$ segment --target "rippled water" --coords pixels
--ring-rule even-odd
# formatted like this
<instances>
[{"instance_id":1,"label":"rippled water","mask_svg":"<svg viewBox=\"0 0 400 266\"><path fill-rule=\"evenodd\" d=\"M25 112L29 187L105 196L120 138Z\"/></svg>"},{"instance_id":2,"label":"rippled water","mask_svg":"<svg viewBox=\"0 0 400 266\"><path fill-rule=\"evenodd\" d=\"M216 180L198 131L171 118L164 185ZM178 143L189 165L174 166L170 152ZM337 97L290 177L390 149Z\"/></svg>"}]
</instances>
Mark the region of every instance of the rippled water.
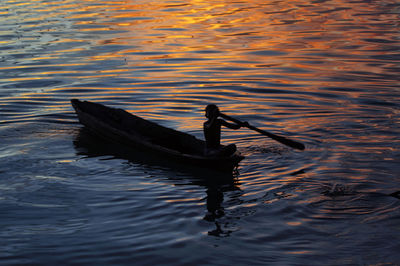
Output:
<instances>
[{"instance_id":1,"label":"rippled water","mask_svg":"<svg viewBox=\"0 0 400 266\"><path fill-rule=\"evenodd\" d=\"M36 1L0 1L0 264L131 264L296 265L318 264L329 265L396 265L400 260L400 200L387 195L400 190L400 118L400 4L395 0L372 1L255 1L94 1L90 0ZM261 128L305 143L306 151L295 151L249 130L224 131L224 143L235 143L246 157L232 180L216 174L214 182L204 178L205 174L182 170L146 160L139 154L130 160L114 152L111 144L94 138L82 129L69 103L70 98L86 99L125 109L163 125L202 137L203 110L207 103L216 103L225 112Z\"/></svg>"}]
</instances>

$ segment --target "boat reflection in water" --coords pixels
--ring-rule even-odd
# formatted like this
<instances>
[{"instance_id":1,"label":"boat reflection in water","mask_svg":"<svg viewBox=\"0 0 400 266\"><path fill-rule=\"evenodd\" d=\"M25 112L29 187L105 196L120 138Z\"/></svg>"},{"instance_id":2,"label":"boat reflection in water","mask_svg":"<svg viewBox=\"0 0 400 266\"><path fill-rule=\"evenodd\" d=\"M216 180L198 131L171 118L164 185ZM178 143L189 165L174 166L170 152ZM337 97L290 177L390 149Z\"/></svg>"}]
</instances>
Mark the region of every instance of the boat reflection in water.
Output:
<instances>
[{"instance_id":1,"label":"boat reflection in water","mask_svg":"<svg viewBox=\"0 0 400 266\"><path fill-rule=\"evenodd\" d=\"M238 180L238 173L237 169L231 173L202 168L179 163L175 161L169 161L161 158L146 150L136 150L115 142L107 140L95 135L85 127L81 127L74 139L74 146L78 156L82 156L85 158L95 158L104 159L104 158L125 160L132 164L143 169L144 172L148 172L155 171L157 178L163 177L163 181L172 182L174 186L185 185L194 185L204 187L207 195L206 202L207 211L203 219L209 222L214 222L217 228L209 232L210 235L220 235L227 234L221 228L217 219L225 215L222 204L224 199L224 193L230 191L240 191Z\"/></svg>"}]
</instances>

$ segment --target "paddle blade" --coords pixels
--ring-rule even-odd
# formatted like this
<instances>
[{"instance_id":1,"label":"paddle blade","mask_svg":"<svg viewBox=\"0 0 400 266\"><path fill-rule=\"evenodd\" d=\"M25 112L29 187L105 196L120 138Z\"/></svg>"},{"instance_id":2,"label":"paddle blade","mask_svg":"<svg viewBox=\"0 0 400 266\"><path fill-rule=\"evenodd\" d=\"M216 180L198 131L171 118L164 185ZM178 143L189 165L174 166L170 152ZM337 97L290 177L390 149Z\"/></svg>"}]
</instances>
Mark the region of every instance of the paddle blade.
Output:
<instances>
[{"instance_id":1,"label":"paddle blade","mask_svg":"<svg viewBox=\"0 0 400 266\"><path fill-rule=\"evenodd\" d=\"M248 124L247 123L246 127L257 132L273 139L283 144L296 149L300 150L304 150L305 148L304 144L301 143L287 138L282 136L277 135L258 128ZM240 125L244 123L234 118L220 112L220 116L225 119L230 120Z\"/></svg>"}]
</instances>

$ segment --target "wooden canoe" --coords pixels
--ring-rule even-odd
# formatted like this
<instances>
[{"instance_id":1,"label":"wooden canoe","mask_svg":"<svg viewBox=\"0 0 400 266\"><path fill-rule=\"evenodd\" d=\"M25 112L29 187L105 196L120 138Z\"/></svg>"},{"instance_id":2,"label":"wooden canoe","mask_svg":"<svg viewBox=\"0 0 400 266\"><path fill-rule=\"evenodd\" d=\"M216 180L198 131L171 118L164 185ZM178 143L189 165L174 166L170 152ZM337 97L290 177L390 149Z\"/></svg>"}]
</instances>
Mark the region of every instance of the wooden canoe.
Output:
<instances>
[{"instance_id":1,"label":"wooden canoe","mask_svg":"<svg viewBox=\"0 0 400 266\"><path fill-rule=\"evenodd\" d=\"M78 116L80 123L87 127L93 133L107 140L117 142L132 149L138 150L149 151L164 160L173 160L176 162L198 166L205 169L212 169L222 171L232 171L244 157L240 153L236 152L228 156L216 157L204 156L205 141L196 138L192 135L174 130L157 124L134 115L124 110L105 106L101 104L73 99L72 98L71 102Z\"/></svg>"}]
</instances>

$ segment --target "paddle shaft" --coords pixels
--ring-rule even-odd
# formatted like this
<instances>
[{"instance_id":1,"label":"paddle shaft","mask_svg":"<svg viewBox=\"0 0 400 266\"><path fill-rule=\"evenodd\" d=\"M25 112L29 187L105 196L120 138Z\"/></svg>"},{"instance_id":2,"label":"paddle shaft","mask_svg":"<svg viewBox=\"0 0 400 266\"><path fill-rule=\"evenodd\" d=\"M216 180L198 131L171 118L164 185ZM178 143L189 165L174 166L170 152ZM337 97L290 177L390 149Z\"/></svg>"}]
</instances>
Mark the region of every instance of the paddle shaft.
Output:
<instances>
[{"instance_id":1,"label":"paddle shaft","mask_svg":"<svg viewBox=\"0 0 400 266\"><path fill-rule=\"evenodd\" d=\"M249 125L244 125L248 128L271 138L283 144L291 147L296 149L303 150L306 148L303 144L293 140L288 139L282 136L277 135L263 130L248 124ZM230 120L240 125L241 125L245 124L241 121L220 112L220 116L225 119Z\"/></svg>"}]
</instances>

